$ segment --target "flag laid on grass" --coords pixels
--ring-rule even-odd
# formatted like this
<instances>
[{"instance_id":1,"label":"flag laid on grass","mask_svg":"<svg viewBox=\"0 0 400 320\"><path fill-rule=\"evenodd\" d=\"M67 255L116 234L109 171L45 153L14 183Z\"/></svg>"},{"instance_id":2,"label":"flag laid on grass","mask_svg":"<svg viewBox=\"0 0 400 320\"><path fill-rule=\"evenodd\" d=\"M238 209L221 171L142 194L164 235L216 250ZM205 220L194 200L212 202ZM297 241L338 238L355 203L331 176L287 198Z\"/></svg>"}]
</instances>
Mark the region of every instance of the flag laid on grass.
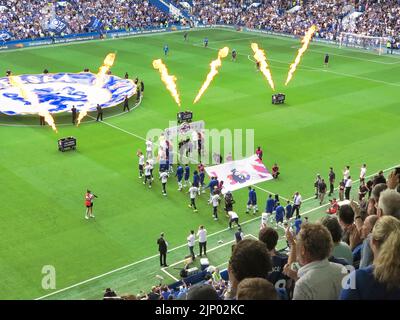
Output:
<instances>
[{"instance_id":1,"label":"flag laid on grass","mask_svg":"<svg viewBox=\"0 0 400 320\"><path fill-rule=\"evenodd\" d=\"M217 177L219 181L224 181L224 187L221 192L224 194L229 191L233 191L268 180L273 180L272 176L257 155L253 155L253 156L240 160L233 161L205 168L206 172L210 177L215 176Z\"/></svg>"}]
</instances>

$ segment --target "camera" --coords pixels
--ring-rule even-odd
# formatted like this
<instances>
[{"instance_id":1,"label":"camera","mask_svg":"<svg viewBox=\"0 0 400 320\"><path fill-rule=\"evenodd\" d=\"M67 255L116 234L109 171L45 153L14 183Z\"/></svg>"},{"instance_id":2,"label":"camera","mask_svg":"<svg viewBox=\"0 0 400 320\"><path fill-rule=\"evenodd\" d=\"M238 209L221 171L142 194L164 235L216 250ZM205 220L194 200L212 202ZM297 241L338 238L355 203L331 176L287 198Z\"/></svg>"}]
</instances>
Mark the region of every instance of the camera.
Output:
<instances>
[{"instance_id":1,"label":"camera","mask_svg":"<svg viewBox=\"0 0 400 320\"><path fill-rule=\"evenodd\" d=\"M177 113L177 121L179 124L183 122L191 122L193 118L193 112L189 111L183 111L185 112L181 112Z\"/></svg>"}]
</instances>

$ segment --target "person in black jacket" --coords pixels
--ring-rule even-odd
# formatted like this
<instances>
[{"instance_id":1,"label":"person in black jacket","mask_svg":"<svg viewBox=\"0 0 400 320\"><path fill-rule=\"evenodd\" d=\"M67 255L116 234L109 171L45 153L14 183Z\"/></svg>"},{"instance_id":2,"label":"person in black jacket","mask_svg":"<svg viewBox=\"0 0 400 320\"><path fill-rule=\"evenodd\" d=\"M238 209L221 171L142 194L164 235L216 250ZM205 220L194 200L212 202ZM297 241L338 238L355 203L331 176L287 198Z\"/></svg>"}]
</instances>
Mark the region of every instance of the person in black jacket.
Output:
<instances>
[{"instance_id":1,"label":"person in black jacket","mask_svg":"<svg viewBox=\"0 0 400 320\"><path fill-rule=\"evenodd\" d=\"M128 96L125 96L124 105L123 111L127 110L128 112L130 111L129 106L129 101Z\"/></svg>"},{"instance_id":2,"label":"person in black jacket","mask_svg":"<svg viewBox=\"0 0 400 320\"><path fill-rule=\"evenodd\" d=\"M160 261L160 266L162 267L166 267L168 266L166 262L167 248L168 245L164 238L164 233L161 233L160 237L157 241L158 247L159 245Z\"/></svg>"},{"instance_id":3,"label":"person in black jacket","mask_svg":"<svg viewBox=\"0 0 400 320\"><path fill-rule=\"evenodd\" d=\"M77 116L77 110L74 105L71 109L72 119L72 124L76 125L74 124L76 124Z\"/></svg>"}]
</instances>

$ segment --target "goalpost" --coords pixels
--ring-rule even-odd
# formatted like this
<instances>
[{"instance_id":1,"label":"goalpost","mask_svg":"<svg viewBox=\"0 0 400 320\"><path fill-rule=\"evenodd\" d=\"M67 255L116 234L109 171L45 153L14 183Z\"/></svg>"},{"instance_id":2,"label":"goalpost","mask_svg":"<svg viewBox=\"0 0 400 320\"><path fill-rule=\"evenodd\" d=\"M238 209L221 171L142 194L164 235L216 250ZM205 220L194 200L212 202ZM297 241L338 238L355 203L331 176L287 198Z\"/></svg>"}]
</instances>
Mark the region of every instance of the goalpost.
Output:
<instances>
[{"instance_id":1,"label":"goalpost","mask_svg":"<svg viewBox=\"0 0 400 320\"><path fill-rule=\"evenodd\" d=\"M369 50L376 53L380 55L385 53L386 43L388 39L387 37L377 37L362 35L359 34L342 32L339 37L339 48L345 47L349 47Z\"/></svg>"}]
</instances>

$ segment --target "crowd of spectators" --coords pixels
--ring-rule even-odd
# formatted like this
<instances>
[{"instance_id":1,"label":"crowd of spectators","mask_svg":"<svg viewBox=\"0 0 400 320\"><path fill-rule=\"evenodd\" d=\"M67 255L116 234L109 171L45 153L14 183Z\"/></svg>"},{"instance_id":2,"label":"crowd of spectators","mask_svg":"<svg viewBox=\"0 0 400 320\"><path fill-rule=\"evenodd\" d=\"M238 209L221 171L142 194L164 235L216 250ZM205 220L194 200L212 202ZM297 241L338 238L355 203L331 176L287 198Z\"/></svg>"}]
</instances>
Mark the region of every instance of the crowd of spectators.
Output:
<instances>
[{"instance_id":1,"label":"crowd of spectators","mask_svg":"<svg viewBox=\"0 0 400 320\"><path fill-rule=\"evenodd\" d=\"M256 7L251 0L233 1L227 0L221 1L199 0L194 2L194 7L192 13L202 24L229 24L257 29L264 29L272 31L297 35L301 35L313 24L317 26L316 36L324 39L335 40L343 30L342 19L351 12L361 10L362 14L358 18L353 32L365 35L376 36L396 36L400 31L400 24L397 18L400 12L400 4L398 0L359 0L355 1L341 0L319 1L315 0L293 1L264 0L258 2L262 4ZM296 6L297 8L291 11Z\"/></svg>"},{"instance_id":2,"label":"crowd of spectators","mask_svg":"<svg viewBox=\"0 0 400 320\"><path fill-rule=\"evenodd\" d=\"M5 30L12 34L12 39L30 39L43 37L52 34L45 28L51 18L56 17L67 23L68 27L63 34L80 33L90 31L86 28L90 21L91 17L95 17L101 22L103 31L118 30L142 29L153 27L165 27L163 26L179 23L179 19L160 10L147 1L137 0L117 0L113 1L101 0L86 0L66 1L60 2L54 1L49 3L39 0L23 0L19 1L5 0L0 0L0 30Z\"/></svg>"},{"instance_id":3,"label":"crowd of spectators","mask_svg":"<svg viewBox=\"0 0 400 320\"><path fill-rule=\"evenodd\" d=\"M223 280L218 269L213 268L200 283L189 286L184 283L173 290L164 285L153 287L149 294L140 294L134 299L168 300L175 299L198 300L276 300L280 299L307 300L348 300L359 299L374 300L389 299L400 300L400 170L396 169L387 178L381 173L372 178L372 191L361 204L354 201L341 205L337 214L328 214L315 222L304 222L296 235L290 228L286 228L285 235L288 245L288 254L276 250L279 237L277 232L273 227L263 226L260 230L258 240L244 238L233 246L227 269L228 280ZM104 297L108 299L109 292Z\"/></svg>"},{"instance_id":4,"label":"crowd of spectators","mask_svg":"<svg viewBox=\"0 0 400 320\"><path fill-rule=\"evenodd\" d=\"M400 32L400 0L331 0L327 1L309 0L262 0L258 1L248 0L235 1L231 0L193 0L189 9L176 0L171 2L181 10L190 15L197 23L206 24L225 24L266 30L297 35L303 35L306 29L314 23L317 27L316 36L322 38L335 41L343 30L370 36L397 36ZM6 30L12 34L14 39L36 38L45 36L49 34L46 30L46 22L55 15L67 23L68 27L65 33L79 33L88 31L86 27L93 15L102 23L104 31L125 29L157 27L179 23L180 19L170 14L161 11L147 1L135 0L98 1L88 0L77 0L69 1L45 3L39 0L24 0L20 1L0 0L0 30ZM350 27L343 24L342 19L348 14L355 11L363 12Z\"/></svg>"}]
</instances>

